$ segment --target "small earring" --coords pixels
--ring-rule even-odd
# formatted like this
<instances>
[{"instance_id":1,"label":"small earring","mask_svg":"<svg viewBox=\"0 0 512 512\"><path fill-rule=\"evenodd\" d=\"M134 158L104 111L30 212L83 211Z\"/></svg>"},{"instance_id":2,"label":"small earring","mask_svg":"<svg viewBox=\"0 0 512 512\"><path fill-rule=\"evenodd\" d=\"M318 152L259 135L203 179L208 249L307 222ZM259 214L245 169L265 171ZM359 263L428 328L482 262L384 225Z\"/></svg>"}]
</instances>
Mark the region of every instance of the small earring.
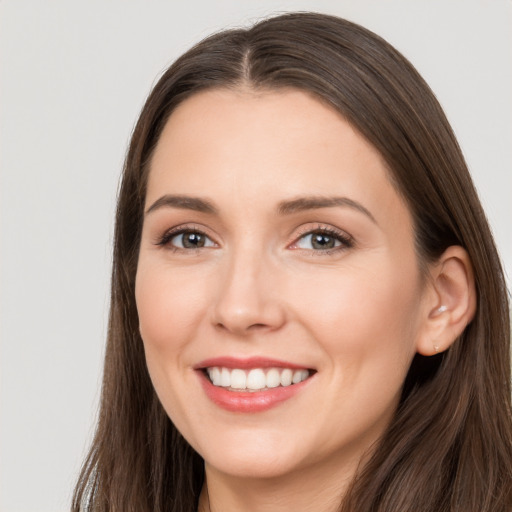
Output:
<instances>
[{"instance_id":1,"label":"small earring","mask_svg":"<svg viewBox=\"0 0 512 512\"><path fill-rule=\"evenodd\" d=\"M437 310L438 313L442 313L448 310L447 306L445 305L441 305Z\"/></svg>"},{"instance_id":2,"label":"small earring","mask_svg":"<svg viewBox=\"0 0 512 512\"><path fill-rule=\"evenodd\" d=\"M434 343L433 347L436 354L438 354L440 350L440 349L439 345L435 344Z\"/></svg>"}]
</instances>

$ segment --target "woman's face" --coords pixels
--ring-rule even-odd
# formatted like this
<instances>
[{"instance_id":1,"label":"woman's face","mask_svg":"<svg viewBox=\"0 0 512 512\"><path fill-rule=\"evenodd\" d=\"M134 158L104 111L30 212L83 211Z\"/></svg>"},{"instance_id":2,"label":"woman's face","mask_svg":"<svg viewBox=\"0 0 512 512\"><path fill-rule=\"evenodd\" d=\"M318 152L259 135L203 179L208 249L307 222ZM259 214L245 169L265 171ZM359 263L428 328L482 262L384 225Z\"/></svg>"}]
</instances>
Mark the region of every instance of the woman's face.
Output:
<instances>
[{"instance_id":1,"label":"woman's face","mask_svg":"<svg viewBox=\"0 0 512 512\"><path fill-rule=\"evenodd\" d=\"M415 250L411 214L388 179L386 167L379 153L336 112L305 93L293 89L276 92L214 90L200 93L183 102L170 118L160 138L151 163L136 284L136 299L149 372L158 395L171 420L211 468L228 475L263 477L283 475L313 467L332 471L344 464L354 467L390 422L421 332L425 294Z\"/></svg>"}]
</instances>

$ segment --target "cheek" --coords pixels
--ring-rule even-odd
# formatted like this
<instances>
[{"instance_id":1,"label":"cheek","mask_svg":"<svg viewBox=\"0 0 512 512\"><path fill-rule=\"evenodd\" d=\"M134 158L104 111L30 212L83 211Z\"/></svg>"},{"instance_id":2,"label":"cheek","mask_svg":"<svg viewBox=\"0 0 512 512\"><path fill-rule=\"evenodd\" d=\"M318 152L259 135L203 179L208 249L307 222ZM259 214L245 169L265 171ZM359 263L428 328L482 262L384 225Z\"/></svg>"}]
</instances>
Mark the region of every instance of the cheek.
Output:
<instances>
[{"instance_id":1,"label":"cheek","mask_svg":"<svg viewBox=\"0 0 512 512\"><path fill-rule=\"evenodd\" d=\"M294 305L297 316L302 318L314 336L332 358L340 358L367 365L379 362L383 365L390 361L407 367L415 352L415 339L418 328L420 289L415 268L403 269L386 262L384 264L346 267L337 272L317 273L311 281L304 283L302 287L291 290L290 296L294 296Z\"/></svg>"},{"instance_id":2,"label":"cheek","mask_svg":"<svg viewBox=\"0 0 512 512\"><path fill-rule=\"evenodd\" d=\"M190 367L190 340L195 338L202 312L201 293L194 286L187 286L188 280L183 278L183 274L179 272L170 272L168 268L158 262L147 263L141 259L137 273L135 294L141 335L143 342L148 370L155 390L165 410L180 431L188 432L187 423L182 420L189 417L191 413L187 398L191 380L196 379ZM200 420L196 418L191 422Z\"/></svg>"},{"instance_id":3,"label":"cheek","mask_svg":"<svg viewBox=\"0 0 512 512\"><path fill-rule=\"evenodd\" d=\"M330 410L330 414L325 417L325 428L329 429L330 424L346 425L347 434L367 431L373 427L384 428L396 408L407 372L414 354L419 315L419 289L414 280L415 272L409 274L408 279L397 279L397 273L388 268L387 272L368 271L367 266L364 271L353 268L323 282L317 274L316 287L310 287L309 299L297 295L296 305L305 324L324 353L322 370L328 378L330 392L325 395L322 406ZM322 417L319 410L317 417Z\"/></svg>"},{"instance_id":4,"label":"cheek","mask_svg":"<svg viewBox=\"0 0 512 512\"><path fill-rule=\"evenodd\" d=\"M182 279L179 272L162 268L157 264L145 265L143 260L139 265L136 281L136 301L139 318L140 331L147 351L151 350L164 351L176 351L183 347L192 336L203 310L204 294L196 287L190 284L186 279Z\"/></svg>"}]
</instances>

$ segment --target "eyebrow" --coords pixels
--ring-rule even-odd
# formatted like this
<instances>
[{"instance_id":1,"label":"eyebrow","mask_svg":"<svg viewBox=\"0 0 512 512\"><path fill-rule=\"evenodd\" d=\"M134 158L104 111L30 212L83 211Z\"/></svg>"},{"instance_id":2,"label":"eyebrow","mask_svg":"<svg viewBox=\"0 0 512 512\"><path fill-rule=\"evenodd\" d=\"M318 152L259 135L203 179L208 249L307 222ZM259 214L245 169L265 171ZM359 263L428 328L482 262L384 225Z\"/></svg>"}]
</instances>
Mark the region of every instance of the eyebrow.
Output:
<instances>
[{"instance_id":1,"label":"eyebrow","mask_svg":"<svg viewBox=\"0 0 512 512\"><path fill-rule=\"evenodd\" d=\"M217 209L208 201L204 199L196 197L181 195L164 195L154 202L145 212L146 215L153 211L164 207L173 208L192 210L204 213L215 214L217 213Z\"/></svg>"},{"instance_id":2,"label":"eyebrow","mask_svg":"<svg viewBox=\"0 0 512 512\"><path fill-rule=\"evenodd\" d=\"M281 202L278 206L277 210L280 215L287 215L307 210L336 207L339 206L352 208L366 215L373 223L378 224L375 218L368 209L358 202L348 198L335 196L333 197L311 196L309 197L302 197L295 199Z\"/></svg>"},{"instance_id":3,"label":"eyebrow","mask_svg":"<svg viewBox=\"0 0 512 512\"><path fill-rule=\"evenodd\" d=\"M345 197L340 197L306 196L291 200L282 201L278 204L277 211L278 215L288 215L304 211L325 208L340 207L348 207L356 210L364 214L373 222L377 225L377 221L368 209L358 202ZM146 210L145 214L148 214L156 210L164 207L191 210L209 214L218 214L217 208L209 201L202 198L185 195L175 195L167 194L158 199Z\"/></svg>"}]
</instances>

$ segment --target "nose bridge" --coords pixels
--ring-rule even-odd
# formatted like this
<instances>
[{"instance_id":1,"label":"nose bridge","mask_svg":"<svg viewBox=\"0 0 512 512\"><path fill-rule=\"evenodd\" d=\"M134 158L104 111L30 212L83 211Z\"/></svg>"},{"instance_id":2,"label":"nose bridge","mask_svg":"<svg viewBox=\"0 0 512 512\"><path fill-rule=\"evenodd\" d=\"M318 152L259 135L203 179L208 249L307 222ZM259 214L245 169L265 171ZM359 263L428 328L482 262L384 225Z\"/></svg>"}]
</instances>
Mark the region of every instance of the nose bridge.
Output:
<instances>
[{"instance_id":1,"label":"nose bridge","mask_svg":"<svg viewBox=\"0 0 512 512\"><path fill-rule=\"evenodd\" d=\"M275 283L277 271L271 257L263 251L255 249L254 244L245 244L235 248L226 256L214 307L214 323L218 326L237 334L242 334L259 329L275 329L281 325L284 320L284 313L275 292Z\"/></svg>"}]
</instances>

